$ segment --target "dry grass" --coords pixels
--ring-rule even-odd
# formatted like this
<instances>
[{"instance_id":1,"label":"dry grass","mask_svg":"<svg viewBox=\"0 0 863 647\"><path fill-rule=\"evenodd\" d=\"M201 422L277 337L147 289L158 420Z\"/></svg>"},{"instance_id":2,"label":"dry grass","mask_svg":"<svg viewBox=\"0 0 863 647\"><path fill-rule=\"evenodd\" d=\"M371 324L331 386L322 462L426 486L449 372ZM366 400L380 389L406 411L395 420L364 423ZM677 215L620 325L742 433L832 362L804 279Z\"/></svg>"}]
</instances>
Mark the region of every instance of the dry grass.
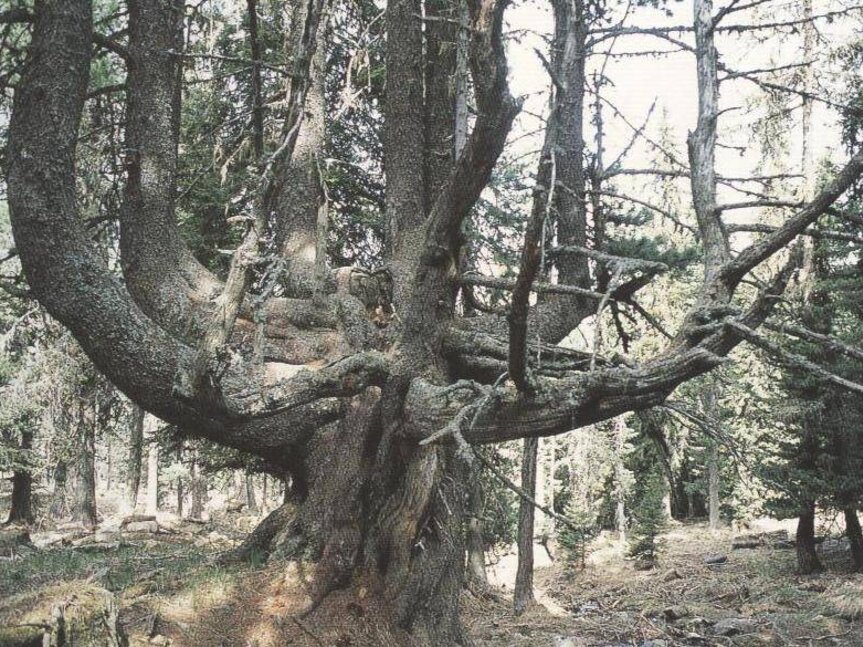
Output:
<instances>
[{"instance_id":1,"label":"dry grass","mask_svg":"<svg viewBox=\"0 0 863 647\"><path fill-rule=\"evenodd\" d=\"M541 603L517 618L512 614L506 590L496 599L478 599L466 592L463 597L463 619L478 647L601 647L690 645L791 646L821 647L834 645L863 647L863 576L834 574L805 578L794 575L794 551L766 548L732 551L730 530L713 535L703 525L679 525L664 535L659 567L649 572L636 570L618 543L606 537L595 542L585 571L566 570L558 562L539 568L535 579ZM71 560L67 553L34 555L29 563L14 563L21 572L14 578L7 576L7 583L32 581L34 586L0 601L0 623L43 622L58 599L68 603L70 617L85 625L103 603L105 586L120 593L121 618L133 646L153 645L152 638L169 639L172 647L334 647L389 647L396 638L385 632L387 609L375 607L368 595L371 583L357 582L315 606L308 592L314 590L312 570L295 563L273 563L261 568L218 568L203 555L175 557L176 546L166 545L161 561L150 551L101 556L69 562L58 571L64 581L48 584L40 568L58 568L60 558ZM751 620L746 634L727 637L713 635L713 624L728 617ZM728 555L728 563L715 569L704 565L704 556L717 553ZM106 563L116 570L104 573Z\"/></svg>"},{"instance_id":2,"label":"dry grass","mask_svg":"<svg viewBox=\"0 0 863 647\"><path fill-rule=\"evenodd\" d=\"M664 535L659 565L654 571L638 571L623 555L622 547L607 537L597 541L584 571L567 571L558 564L537 571L536 587L566 611L565 618L541 606L520 617L514 617L507 605L485 606L467 605L467 618L480 647L551 647L562 644L573 646L663 645L818 646L830 645L863 646L863 576L834 574L812 577L796 576L794 551L765 548L731 551L731 531L711 534L704 525L678 525ZM731 617L751 621L746 633L733 636L715 636L712 627L717 622ZM704 565L705 556L719 553L729 556L728 563L718 567Z\"/></svg>"}]
</instances>

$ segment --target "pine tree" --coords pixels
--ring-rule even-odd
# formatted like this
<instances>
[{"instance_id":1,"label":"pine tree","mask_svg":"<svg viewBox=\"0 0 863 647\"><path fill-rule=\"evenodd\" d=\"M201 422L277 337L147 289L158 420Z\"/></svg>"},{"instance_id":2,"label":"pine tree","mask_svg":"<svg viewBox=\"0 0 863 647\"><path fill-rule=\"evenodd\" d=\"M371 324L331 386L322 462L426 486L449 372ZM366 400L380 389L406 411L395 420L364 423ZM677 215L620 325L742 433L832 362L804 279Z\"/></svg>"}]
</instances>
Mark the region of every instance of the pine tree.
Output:
<instances>
[{"instance_id":1,"label":"pine tree","mask_svg":"<svg viewBox=\"0 0 863 647\"><path fill-rule=\"evenodd\" d=\"M640 565L646 568L653 568L656 564L660 545L658 538L667 525L667 518L664 504L665 484L661 471L657 468L652 468L645 476L642 493L634 508L632 516L634 521L631 534L629 554L637 560Z\"/></svg>"}]
</instances>

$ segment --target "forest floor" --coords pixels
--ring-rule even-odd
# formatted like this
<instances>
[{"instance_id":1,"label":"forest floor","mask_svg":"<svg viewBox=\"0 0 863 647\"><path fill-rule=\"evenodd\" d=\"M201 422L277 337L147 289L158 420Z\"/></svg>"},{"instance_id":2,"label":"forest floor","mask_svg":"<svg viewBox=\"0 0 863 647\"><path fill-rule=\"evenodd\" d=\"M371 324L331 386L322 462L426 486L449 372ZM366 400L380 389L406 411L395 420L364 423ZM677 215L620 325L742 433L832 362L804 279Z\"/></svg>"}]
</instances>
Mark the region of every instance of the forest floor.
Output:
<instances>
[{"instance_id":1,"label":"forest floor","mask_svg":"<svg viewBox=\"0 0 863 647\"><path fill-rule=\"evenodd\" d=\"M510 601L514 555L501 556L490 570L496 596L481 599L464 593L463 619L478 647L671 647L675 645L863 646L863 576L839 571L812 577L796 576L794 551L767 546L732 551L730 529L711 534L703 524L677 525L663 535L658 567L643 572L623 556L621 544L606 536L593 543L584 569L571 569L549 559L542 547L537 547L536 589L539 603L520 617L511 612ZM119 619L133 646L156 645L179 647L274 647L284 645L386 647L352 628L319 627L299 614L308 604L302 567L286 563L226 568L215 565L214 557L241 536L233 523L192 524L161 521L158 533L102 531L102 537L89 535L0 558L0 646L41 644L40 636L55 607L63 609L68 631L78 637L75 645L108 645L102 637L112 601L119 609ZM728 560L720 566L707 566L705 557L724 554ZM53 539L34 532L36 544Z\"/></svg>"}]
</instances>

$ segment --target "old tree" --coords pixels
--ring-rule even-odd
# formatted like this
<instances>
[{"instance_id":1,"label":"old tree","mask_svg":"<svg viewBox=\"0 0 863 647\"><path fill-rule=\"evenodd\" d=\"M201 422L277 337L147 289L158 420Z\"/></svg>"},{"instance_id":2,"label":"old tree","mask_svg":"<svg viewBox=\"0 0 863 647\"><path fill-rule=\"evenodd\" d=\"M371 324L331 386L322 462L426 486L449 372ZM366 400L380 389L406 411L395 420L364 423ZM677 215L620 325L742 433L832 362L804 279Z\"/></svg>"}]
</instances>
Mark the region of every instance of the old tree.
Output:
<instances>
[{"instance_id":1,"label":"old tree","mask_svg":"<svg viewBox=\"0 0 863 647\"><path fill-rule=\"evenodd\" d=\"M488 183L522 103L511 95L503 34L504 0L467 0L464 7L447 0L389 0L384 16L386 91L380 110L386 196L380 271L333 267L326 257L327 203L319 176L327 109L323 79L330 18L339 9L327 0L293 0L278 83L280 128L272 146L260 136L261 64L251 59L256 76L254 108L258 174L248 210L234 223L243 233L224 277L201 266L180 237L176 215L185 14L183 0L128 0L128 27L111 38L94 28L91 0L37 0L34 8L8 11L2 21L28 23L31 37L15 95L8 144L8 198L17 248L31 292L51 315L68 327L95 365L135 403L186 432L260 457L273 473L290 476L292 499L263 522L245 544L263 552L315 561L311 614L339 613L357 604L398 642L426 645L467 644L457 609L464 573L464 536L473 445L561 433L663 402L679 384L716 367L742 341L770 347L757 331L805 259L800 240L854 183L863 169L860 152L778 223L734 246L717 195L716 153L720 71L713 36L731 10L714 11L711 0L697 0L687 46L697 61L699 114L688 141L688 176L703 271L697 296L660 353L640 363L557 347L578 324L610 304L625 304L667 269L662 263L610 254L599 210L589 210L584 148L585 51L626 28L590 29L596 2L553 0L555 31L548 66L554 89L516 281L466 274L464 225ZM89 236L77 202L76 151L90 88L91 59L98 48L109 48L126 65L125 184L119 218L121 275L109 267ZM505 312L464 307L467 284L491 286L510 294ZM274 256L283 261L275 288L260 276Z\"/></svg>"}]
</instances>

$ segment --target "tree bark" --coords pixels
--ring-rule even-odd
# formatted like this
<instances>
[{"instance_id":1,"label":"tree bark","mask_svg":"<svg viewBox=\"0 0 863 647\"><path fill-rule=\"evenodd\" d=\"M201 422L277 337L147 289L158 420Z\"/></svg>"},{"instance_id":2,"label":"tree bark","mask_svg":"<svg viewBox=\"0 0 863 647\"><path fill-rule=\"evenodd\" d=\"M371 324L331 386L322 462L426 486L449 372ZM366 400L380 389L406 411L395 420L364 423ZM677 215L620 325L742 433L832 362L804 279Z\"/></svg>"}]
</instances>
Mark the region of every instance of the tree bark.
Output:
<instances>
[{"instance_id":1,"label":"tree bark","mask_svg":"<svg viewBox=\"0 0 863 647\"><path fill-rule=\"evenodd\" d=\"M206 482L203 476L200 472L198 453L195 449L192 459L190 469L191 491L191 506L189 514L190 518L196 520L201 520L203 516L206 493Z\"/></svg>"},{"instance_id":2,"label":"tree bark","mask_svg":"<svg viewBox=\"0 0 863 647\"><path fill-rule=\"evenodd\" d=\"M253 477L251 474L247 472L244 477L245 499L247 512L256 513L259 511L257 500L255 495Z\"/></svg>"},{"instance_id":3,"label":"tree bark","mask_svg":"<svg viewBox=\"0 0 863 647\"><path fill-rule=\"evenodd\" d=\"M96 503L95 443L96 437L96 416L93 408L96 403L80 403L78 422L78 439L79 443L75 463L75 490L72 511L72 519L89 528L95 527L98 523Z\"/></svg>"},{"instance_id":4,"label":"tree bark","mask_svg":"<svg viewBox=\"0 0 863 647\"><path fill-rule=\"evenodd\" d=\"M468 507L467 536L467 579L469 587L473 590L484 592L488 590L489 584L485 562L485 551L482 520L483 508L483 497L482 484L479 477L479 469L475 467L471 478Z\"/></svg>"},{"instance_id":5,"label":"tree bark","mask_svg":"<svg viewBox=\"0 0 863 647\"><path fill-rule=\"evenodd\" d=\"M350 415L342 422L326 429L312 443L305 469L294 474L290 500L272 512L234 554L235 558L256 554L315 560L316 574L310 594L313 602L306 622L331 622L332 614L345 614L345 604L360 605L363 617L387 618L399 643L427 646L467 644L458 616L458 598L464 584L465 545L463 521L467 510L468 470L452 445L420 448L381 433L391 424L400 424L390 415L399 408L387 393L355 397Z\"/></svg>"},{"instance_id":6,"label":"tree bark","mask_svg":"<svg viewBox=\"0 0 863 647\"><path fill-rule=\"evenodd\" d=\"M846 535L849 541L854 567L857 572L863 572L863 532L856 509L852 507L845 507L844 512L846 531Z\"/></svg>"},{"instance_id":7,"label":"tree bark","mask_svg":"<svg viewBox=\"0 0 863 647\"><path fill-rule=\"evenodd\" d=\"M626 537L627 523L625 502L627 491L624 483L625 463L625 458L624 454L626 445L627 427L624 417L617 417L614 422L614 431L615 449L614 462L615 496L616 501L615 510L615 520L619 542L626 543Z\"/></svg>"},{"instance_id":8,"label":"tree bark","mask_svg":"<svg viewBox=\"0 0 863 647\"><path fill-rule=\"evenodd\" d=\"M58 460L53 471L54 489L52 493L52 499L49 513L51 518L56 521L66 517L69 509L68 504L68 497L69 497L67 485L68 479L68 466L65 460Z\"/></svg>"},{"instance_id":9,"label":"tree bark","mask_svg":"<svg viewBox=\"0 0 863 647\"><path fill-rule=\"evenodd\" d=\"M177 498L176 513L178 517L182 518L184 513L185 485L182 476L178 476L176 483L176 492ZM179 465L182 465L183 453L182 447L177 448L177 460Z\"/></svg>"},{"instance_id":10,"label":"tree bark","mask_svg":"<svg viewBox=\"0 0 863 647\"><path fill-rule=\"evenodd\" d=\"M146 413L143 409L136 405L132 405L130 431L127 445L128 449L127 454L125 487L126 491L126 506L129 512L134 512L138 502L138 495L141 483L144 421Z\"/></svg>"},{"instance_id":11,"label":"tree bark","mask_svg":"<svg viewBox=\"0 0 863 647\"><path fill-rule=\"evenodd\" d=\"M34 523L35 519L32 504L32 494L33 476L29 468L25 468L14 471L12 479L11 507L7 522L9 524L23 524L28 525ZM24 428L21 433L21 441L19 449L28 456L32 448L34 433L31 428Z\"/></svg>"},{"instance_id":12,"label":"tree bark","mask_svg":"<svg viewBox=\"0 0 863 647\"><path fill-rule=\"evenodd\" d=\"M802 574L807 575L822 572L823 568L816 551L815 538L815 502L806 502L802 506L797 528L796 543L796 549L798 565L798 571Z\"/></svg>"},{"instance_id":13,"label":"tree bark","mask_svg":"<svg viewBox=\"0 0 863 647\"><path fill-rule=\"evenodd\" d=\"M537 502L549 509L554 510L555 500L554 481L556 453L556 447L555 438L540 439L540 445L538 451L537 474ZM554 532L554 520L543 513L536 524L536 535L542 539L542 543L547 547L548 543Z\"/></svg>"},{"instance_id":14,"label":"tree bark","mask_svg":"<svg viewBox=\"0 0 863 647\"><path fill-rule=\"evenodd\" d=\"M708 449L708 502L709 528L713 531L719 530L720 520L720 483L718 446L716 442L711 439Z\"/></svg>"},{"instance_id":15,"label":"tree bark","mask_svg":"<svg viewBox=\"0 0 863 647\"><path fill-rule=\"evenodd\" d=\"M147 485L146 492L146 501L145 508L146 514L153 515L157 513L159 508L159 447L155 432L155 421L151 418L151 428L148 437Z\"/></svg>"},{"instance_id":16,"label":"tree bark","mask_svg":"<svg viewBox=\"0 0 863 647\"><path fill-rule=\"evenodd\" d=\"M92 3L88 0L43 0L38 3L28 56L15 96L7 158L10 212L17 246L31 291L51 315L67 325L95 365L134 401L185 432L257 455L291 476L291 499L263 522L253 536L261 551L316 561L309 622L324 624L357 608L388 631L377 642L430 646L467 644L457 613L465 562L464 529L469 470L456 441L487 442L555 434L662 402L677 385L718 365L741 338L727 323L730 294L745 274L807 228L861 174L863 156L857 156L817 198L778 229L706 276L698 309L692 312L670 348L638 366L599 361L587 371L582 356L555 350L552 375L537 370L531 389L515 392L497 379L506 369L506 341L456 321L455 298L462 227L486 187L520 105L509 95L503 29L503 1L469 0L467 37L476 118L469 138L430 203L424 46L421 0L389 0L386 15L387 83L382 134L387 182L385 259L394 271L397 316L383 353L372 345L347 341L343 330L306 300L281 300L283 321L326 330L329 346L302 348L304 368L291 378L267 383L259 365L249 366L240 347L222 349L226 336L213 345L239 360L207 374L202 389L177 393L175 378L199 358L198 330L181 324L214 294L234 292L195 290L201 272L185 263L172 205L175 195L178 56L175 51L182 3L142 0L130 2L129 185L121 222L121 255L128 283L120 282L91 243L76 201L76 149L88 87L92 47ZM307 63L314 44L304 42L289 71L292 102L287 123L299 123ZM738 320L756 327L769 311L761 295ZM699 127L702 143L710 144L714 114L702 110ZM770 285L771 304L789 280L784 269ZM583 65L584 53L568 35L569 62ZM710 20L702 20L699 50L708 58L716 53L704 46ZM721 224L702 199L697 210L712 226ZM720 241L705 234L702 241L713 261ZM247 257L234 256L238 266L256 260L257 244ZM148 476L151 493L157 494L156 465ZM702 148L692 157L703 164L713 153ZM572 321L545 320L560 332ZM474 357L481 370L472 372L465 356ZM585 302L596 294L579 287ZM707 332L694 330L706 324L719 324Z\"/></svg>"},{"instance_id":17,"label":"tree bark","mask_svg":"<svg viewBox=\"0 0 863 647\"><path fill-rule=\"evenodd\" d=\"M535 509L533 503L525 498L521 498L519 508L519 518L517 544L518 548L518 561L514 593L514 606L516 613L522 613L535 602L533 588L534 552L533 554ZM539 439L531 438L524 441L523 448L521 474L521 489L534 500L536 489L536 475Z\"/></svg>"}]
</instances>

